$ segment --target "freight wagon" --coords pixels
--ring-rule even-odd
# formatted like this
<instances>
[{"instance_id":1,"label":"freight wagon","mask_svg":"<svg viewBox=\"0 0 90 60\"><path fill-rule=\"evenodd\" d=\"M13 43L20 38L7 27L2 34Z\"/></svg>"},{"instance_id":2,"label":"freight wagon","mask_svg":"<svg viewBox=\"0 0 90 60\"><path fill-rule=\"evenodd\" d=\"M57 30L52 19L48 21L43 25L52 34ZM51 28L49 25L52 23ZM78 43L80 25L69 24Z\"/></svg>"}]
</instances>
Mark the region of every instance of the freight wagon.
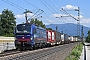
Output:
<instances>
[{"instance_id":1,"label":"freight wagon","mask_svg":"<svg viewBox=\"0 0 90 60\"><path fill-rule=\"evenodd\" d=\"M70 42L73 43L74 41L73 36L70 36Z\"/></svg>"},{"instance_id":2,"label":"freight wagon","mask_svg":"<svg viewBox=\"0 0 90 60\"><path fill-rule=\"evenodd\" d=\"M61 33L61 44L64 44L64 34Z\"/></svg>"},{"instance_id":3,"label":"freight wagon","mask_svg":"<svg viewBox=\"0 0 90 60\"><path fill-rule=\"evenodd\" d=\"M56 42L56 46L57 45L61 43L61 33L57 31L55 31Z\"/></svg>"},{"instance_id":4,"label":"freight wagon","mask_svg":"<svg viewBox=\"0 0 90 60\"><path fill-rule=\"evenodd\" d=\"M50 30L48 30L46 31L47 35L47 44L48 46L55 45L55 35L54 31Z\"/></svg>"},{"instance_id":5,"label":"freight wagon","mask_svg":"<svg viewBox=\"0 0 90 60\"><path fill-rule=\"evenodd\" d=\"M68 37L70 36L66 34L64 34L64 43L70 43L70 41Z\"/></svg>"}]
</instances>

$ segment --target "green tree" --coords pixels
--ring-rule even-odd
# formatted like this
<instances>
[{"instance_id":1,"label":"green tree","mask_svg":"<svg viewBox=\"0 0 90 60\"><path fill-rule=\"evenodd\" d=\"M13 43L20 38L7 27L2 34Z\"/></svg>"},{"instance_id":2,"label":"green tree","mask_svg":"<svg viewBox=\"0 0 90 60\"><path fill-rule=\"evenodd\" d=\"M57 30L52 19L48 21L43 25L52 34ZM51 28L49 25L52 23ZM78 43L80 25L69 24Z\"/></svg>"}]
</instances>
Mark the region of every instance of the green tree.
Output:
<instances>
[{"instance_id":1,"label":"green tree","mask_svg":"<svg viewBox=\"0 0 90 60\"><path fill-rule=\"evenodd\" d=\"M48 30L52 30L52 28L45 28Z\"/></svg>"},{"instance_id":2,"label":"green tree","mask_svg":"<svg viewBox=\"0 0 90 60\"><path fill-rule=\"evenodd\" d=\"M0 36L14 36L13 31L14 33L14 26L16 26L16 23L15 18L16 20L14 13L13 15L12 11L7 10L9 9L5 9L1 12L3 13L0 15Z\"/></svg>"},{"instance_id":3,"label":"green tree","mask_svg":"<svg viewBox=\"0 0 90 60\"><path fill-rule=\"evenodd\" d=\"M37 19L31 19L30 23L32 23L36 25L43 27L41 28L46 28L45 24L43 24L43 22Z\"/></svg>"},{"instance_id":4,"label":"green tree","mask_svg":"<svg viewBox=\"0 0 90 60\"><path fill-rule=\"evenodd\" d=\"M34 24L34 20L33 17L30 21L31 24Z\"/></svg>"},{"instance_id":5,"label":"green tree","mask_svg":"<svg viewBox=\"0 0 90 60\"><path fill-rule=\"evenodd\" d=\"M1 14L0 16L0 36L3 36L3 30L1 24Z\"/></svg>"},{"instance_id":6,"label":"green tree","mask_svg":"<svg viewBox=\"0 0 90 60\"><path fill-rule=\"evenodd\" d=\"M87 34L89 35L86 37L86 42L90 42L90 29Z\"/></svg>"}]
</instances>

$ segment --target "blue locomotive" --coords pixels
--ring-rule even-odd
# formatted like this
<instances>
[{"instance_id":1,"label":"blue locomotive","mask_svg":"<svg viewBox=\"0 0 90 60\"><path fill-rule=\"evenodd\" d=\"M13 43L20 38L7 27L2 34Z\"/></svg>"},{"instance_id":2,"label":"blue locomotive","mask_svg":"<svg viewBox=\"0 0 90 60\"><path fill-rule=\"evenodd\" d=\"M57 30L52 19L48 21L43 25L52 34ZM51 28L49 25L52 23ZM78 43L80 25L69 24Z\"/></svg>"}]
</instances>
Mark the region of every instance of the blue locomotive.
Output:
<instances>
[{"instance_id":1,"label":"blue locomotive","mask_svg":"<svg viewBox=\"0 0 90 60\"><path fill-rule=\"evenodd\" d=\"M26 24L18 24L15 29L15 43L16 49L21 49L19 50L28 49L34 49L40 47L45 47L47 43L47 40L46 29L33 25L35 24L30 24L24 23Z\"/></svg>"}]
</instances>

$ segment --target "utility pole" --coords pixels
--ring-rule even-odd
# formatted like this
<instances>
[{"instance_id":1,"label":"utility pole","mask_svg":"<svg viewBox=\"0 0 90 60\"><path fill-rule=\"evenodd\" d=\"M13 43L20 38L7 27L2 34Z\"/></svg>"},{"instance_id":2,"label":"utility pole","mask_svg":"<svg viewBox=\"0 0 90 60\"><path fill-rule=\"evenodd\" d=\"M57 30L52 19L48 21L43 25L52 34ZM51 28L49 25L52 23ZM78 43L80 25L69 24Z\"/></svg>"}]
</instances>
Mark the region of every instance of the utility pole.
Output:
<instances>
[{"instance_id":1,"label":"utility pole","mask_svg":"<svg viewBox=\"0 0 90 60\"><path fill-rule=\"evenodd\" d=\"M26 14L25 15L26 21L27 24L28 22L27 16L28 18L27 13L32 13L32 12L26 9L26 11L22 13Z\"/></svg>"},{"instance_id":2,"label":"utility pole","mask_svg":"<svg viewBox=\"0 0 90 60\"><path fill-rule=\"evenodd\" d=\"M82 36L82 42L84 42L84 35L83 28L83 24L82 27L81 31L82 33L81 32Z\"/></svg>"},{"instance_id":3,"label":"utility pole","mask_svg":"<svg viewBox=\"0 0 90 60\"><path fill-rule=\"evenodd\" d=\"M62 10L64 13L70 15L68 16L60 16L63 17L71 17L77 21L77 35L79 39L80 37L80 8L78 6L78 9L74 9L74 11L78 11L78 19L76 18L70 14L65 10L62 8ZM72 11L70 10L69 10L68 11ZM60 9L60 11L61 11L61 10Z\"/></svg>"},{"instance_id":4,"label":"utility pole","mask_svg":"<svg viewBox=\"0 0 90 60\"><path fill-rule=\"evenodd\" d=\"M78 6L78 9L75 11L78 11L78 15L77 26L77 36L80 37L80 10Z\"/></svg>"},{"instance_id":5,"label":"utility pole","mask_svg":"<svg viewBox=\"0 0 90 60\"><path fill-rule=\"evenodd\" d=\"M56 32L58 30L58 26L56 26Z\"/></svg>"}]
</instances>

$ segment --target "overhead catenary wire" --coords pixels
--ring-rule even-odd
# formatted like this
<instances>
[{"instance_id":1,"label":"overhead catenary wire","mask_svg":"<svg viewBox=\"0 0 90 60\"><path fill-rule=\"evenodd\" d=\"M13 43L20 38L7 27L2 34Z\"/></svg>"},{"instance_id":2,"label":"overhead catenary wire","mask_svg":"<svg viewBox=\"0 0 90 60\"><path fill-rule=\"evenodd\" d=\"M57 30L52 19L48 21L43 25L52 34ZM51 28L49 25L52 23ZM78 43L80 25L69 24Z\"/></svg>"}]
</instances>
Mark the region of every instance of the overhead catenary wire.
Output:
<instances>
[{"instance_id":1,"label":"overhead catenary wire","mask_svg":"<svg viewBox=\"0 0 90 60\"><path fill-rule=\"evenodd\" d=\"M45 1L47 5L48 5L58 14L49 4ZM60 17L59 20L61 20ZM64 23L66 22L64 21L63 21ZM57 7L57 9L58 9L58 8ZM55 16L55 18L56 18L56 17ZM65 27L66 27L66 26L65 25Z\"/></svg>"},{"instance_id":2,"label":"overhead catenary wire","mask_svg":"<svg viewBox=\"0 0 90 60\"><path fill-rule=\"evenodd\" d=\"M43 13L45 11L41 10L41 14L40 12L39 14L34 17L36 17Z\"/></svg>"},{"instance_id":3,"label":"overhead catenary wire","mask_svg":"<svg viewBox=\"0 0 90 60\"><path fill-rule=\"evenodd\" d=\"M26 10L25 9L16 4L11 2L12 1L6 0L1 0L4 2L18 9L24 11L22 10Z\"/></svg>"},{"instance_id":4,"label":"overhead catenary wire","mask_svg":"<svg viewBox=\"0 0 90 60\"><path fill-rule=\"evenodd\" d=\"M32 4L28 1L24 0L25 2L37 9L39 10L35 12L33 16L30 17L34 17L34 18L40 15L41 14L40 12L37 16L36 14L40 11L43 11L41 9ZM43 12L46 17L49 18L46 14L47 13ZM36 16L35 17L35 15L36 15ZM42 16L42 18L43 18L43 17Z\"/></svg>"},{"instance_id":5,"label":"overhead catenary wire","mask_svg":"<svg viewBox=\"0 0 90 60\"><path fill-rule=\"evenodd\" d=\"M52 20L47 16L47 14L44 12L44 15L47 17L47 18L44 17L41 17L47 20L46 20L48 23L52 23L52 22L49 22L49 20ZM47 19L48 18L48 19Z\"/></svg>"},{"instance_id":6,"label":"overhead catenary wire","mask_svg":"<svg viewBox=\"0 0 90 60\"><path fill-rule=\"evenodd\" d=\"M16 4L8 0L1 0L18 9L24 11L25 9L17 4ZM37 12L34 15L36 15L35 17L39 16L42 13L42 11L39 14L36 15ZM53 10L52 13L55 13L55 11ZM37 8L36 6L32 5L34 7ZM46 14L44 15L49 18L48 16L46 16ZM49 6L48 8L50 8ZM50 19L51 21L52 19ZM29 3L29 4L31 4ZM53 12L54 11L54 12ZM44 12L45 13L45 12Z\"/></svg>"},{"instance_id":7,"label":"overhead catenary wire","mask_svg":"<svg viewBox=\"0 0 90 60\"><path fill-rule=\"evenodd\" d=\"M39 17L44 11L40 9L34 13L33 13L33 15L31 16L31 18L29 18L29 21L30 19ZM39 13L38 12L39 12ZM37 13L38 13L38 14Z\"/></svg>"},{"instance_id":8,"label":"overhead catenary wire","mask_svg":"<svg viewBox=\"0 0 90 60\"><path fill-rule=\"evenodd\" d=\"M54 7L59 11L57 12L60 12L58 7L57 7L49 0L49 1L53 6Z\"/></svg>"},{"instance_id":9,"label":"overhead catenary wire","mask_svg":"<svg viewBox=\"0 0 90 60\"><path fill-rule=\"evenodd\" d=\"M25 9L14 3L8 0L7 1L3 0L1 1L3 1L10 4L11 5L21 10L23 9L24 11ZM25 1L29 4L36 8L37 8L37 7L25 0L23 1ZM35 14L36 14L36 13L35 12Z\"/></svg>"},{"instance_id":10,"label":"overhead catenary wire","mask_svg":"<svg viewBox=\"0 0 90 60\"><path fill-rule=\"evenodd\" d=\"M4 2L18 9L22 11L26 10L25 9L17 4L14 3L8 0L1 0ZM42 12L36 15L35 17L39 16L41 14L42 14L42 13L43 12L46 13L43 11L37 7L32 4L31 5L28 1L24 0L25 1L29 4L38 9L39 9L39 11L41 11ZM37 12L33 15L34 16Z\"/></svg>"},{"instance_id":11,"label":"overhead catenary wire","mask_svg":"<svg viewBox=\"0 0 90 60\"><path fill-rule=\"evenodd\" d=\"M48 8L46 4L48 4L53 9L46 1L43 2L40 0L41 3L43 3L47 7L51 13L52 12L54 14L55 11L56 13L59 14L54 10L54 12L52 12L52 10L49 7ZM46 2L46 4L44 2ZM56 18L56 17L55 18Z\"/></svg>"},{"instance_id":12,"label":"overhead catenary wire","mask_svg":"<svg viewBox=\"0 0 90 60\"><path fill-rule=\"evenodd\" d=\"M77 19L67 12L62 8L62 11L66 12L64 13L67 14L71 17L78 21L78 19Z\"/></svg>"},{"instance_id":13,"label":"overhead catenary wire","mask_svg":"<svg viewBox=\"0 0 90 60\"><path fill-rule=\"evenodd\" d=\"M52 8L54 12L55 12L59 15L57 11L55 11L45 0L44 2ZM58 8L57 7L57 9L58 9ZM55 16L55 18L56 18L56 17Z\"/></svg>"},{"instance_id":14,"label":"overhead catenary wire","mask_svg":"<svg viewBox=\"0 0 90 60\"><path fill-rule=\"evenodd\" d=\"M48 9L51 13L55 13L53 12L52 11L44 2L41 1L43 0L40 0L41 3L48 8Z\"/></svg>"},{"instance_id":15,"label":"overhead catenary wire","mask_svg":"<svg viewBox=\"0 0 90 60\"><path fill-rule=\"evenodd\" d=\"M54 9L49 5L51 4L49 4L44 0L43 0L54 12L58 14L55 10L56 9Z\"/></svg>"},{"instance_id":16,"label":"overhead catenary wire","mask_svg":"<svg viewBox=\"0 0 90 60\"><path fill-rule=\"evenodd\" d=\"M57 0L54 0L58 6L60 5L55 1Z\"/></svg>"},{"instance_id":17,"label":"overhead catenary wire","mask_svg":"<svg viewBox=\"0 0 90 60\"><path fill-rule=\"evenodd\" d=\"M37 9L39 9L33 16L41 10L41 9L37 7L29 2L25 0L24 0L25 2ZM44 11L44 15L48 18L49 18L45 12Z\"/></svg>"},{"instance_id":18,"label":"overhead catenary wire","mask_svg":"<svg viewBox=\"0 0 90 60\"><path fill-rule=\"evenodd\" d=\"M15 8L18 8L19 10L22 10L22 11L26 9L23 8L18 5L18 4L13 3L12 2L8 0L8 1L5 2L8 2L10 5L15 6ZM34 16L34 18L38 17L41 14L41 11L35 12L33 16ZM58 13L52 9L52 6L50 4L46 5L52 11L52 13ZM53 20L48 17L44 11L44 14L48 19L45 18L47 20L47 22L49 22L49 23L54 23L49 21L49 20ZM31 4L27 1L28 4L33 6L34 8L39 9L40 9L32 4ZM44 2L43 3L45 4ZM5 1L5 0L4 0ZM26 0L25 0L26 1ZM46 2L47 3L47 2ZM49 5L49 6L48 6ZM38 14L37 13L38 13ZM37 14L37 15L36 15Z\"/></svg>"},{"instance_id":19,"label":"overhead catenary wire","mask_svg":"<svg viewBox=\"0 0 90 60\"><path fill-rule=\"evenodd\" d=\"M37 8L39 7L37 7L25 0L24 1L35 8L39 9Z\"/></svg>"},{"instance_id":20,"label":"overhead catenary wire","mask_svg":"<svg viewBox=\"0 0 90 60\"><path fill-rule=\"evenodd\" d=\"M11 3L12 3L12 4L17 6L22 9L25 10L25 9L17 4L14 3L8 0L7 1Z\"/></svg>"},{"instance_id":21,"label":"overhead catenary wire","mask_svg":"<svg viewBox=\"0 0 90 60\"><path fill-rule=\"evenodd\" d=\"M37 9L39 11L37 11L30 17L33 18L31 17L36 18L37 17L44 12L42 9L40 9L34 5L25 0L24 0L25 2ZM29 17L29 19L30 19L30 18Z\"/></svg>"},{"instance_id":22,"label":"overhead catenary wire","mask_svg":"<svg viewBox=\"0 0 90 60\"><path fill-rule=\"evenodd\" d=\"M28 1L24 0L25 2L37 9L40 9L33 15L33 16L40 11L39 10L41 10L41 9L32 4ZM46 14L44 11L44 15L49 18ZM42 0L41 2L43 3ZM51 11L51 10L50 9L50 11Z\"/></svg>"},{"instance_id":23,"label":"overhead catenary wire","mask_svg":"<svg viewBox=\"0 0 90 60\"><path fill-rule=\"evenodd\" d=\"M36 12L36 13L34 13L31 17L31 18L34 17L35 14L37 14L38 13L40 9L37 11Z\"/></svg>"},{"instance_id":24,"label":"overhead catenary wire","mask_svg":"<svg viewBox=\"0 0 90 60\"><path fill-rule=\"evenodd\" d=\"M58 14L55 10L53 13L52 10L48 7L47 6L44 2L43 2L40 0L49 10L51 12L54 14L54 12L56 12ZM55 16L55 18L56 18L56 17Z\"/></svg>"},{"instance_id":25,"label":"overhead catenary wire","mask_svg":"<svg viewBox=\"0 0 90 60\"><path fill-rule=\"evenodd\" d=\"M67 12L65 12L67 11L62 8L61 12L62 10L65 14L69 14L67 15L69 16L76 20L77 22L77 36L80 36L80 20L76 18ZM79 16L79 12L78 12L78 16ZM75 11L79 11L80 10L77 10Z\"/></svg>"},{"instance_id":26,"label":"overhead catenary wire","mask_svg":"<svg viewBox=\"0 0 90 60\"><path fill-rule=\"evenodd\" d=\"M48 21L52 19L46 18L42 16L42 18L46 19L47 22L51 24L52 24L52 22Z\"/></svg>"},{"instance_id":27,"label":"overhead catenary wire","mask_svg":"<svg viewBox=\"0 0 90 60\"><path fill-rule=\"evenodd\" d=\"M59 5L56 0L53 1L59 6ZM62 16L64 15L62 14L61 17L59 17L59 20L61 20L60 18L63 18ZM66 23L64 20L67 20L64 18L64 20L62 20L64 23ZM64 11L58 10L61 11L63 13L67 14L67 13L65 13ZM68 26L64 25L64 28ZM56 7L57 9L60 9ZM59 29L62 29L63 27Z\"/></svg>"}]
</instances>

